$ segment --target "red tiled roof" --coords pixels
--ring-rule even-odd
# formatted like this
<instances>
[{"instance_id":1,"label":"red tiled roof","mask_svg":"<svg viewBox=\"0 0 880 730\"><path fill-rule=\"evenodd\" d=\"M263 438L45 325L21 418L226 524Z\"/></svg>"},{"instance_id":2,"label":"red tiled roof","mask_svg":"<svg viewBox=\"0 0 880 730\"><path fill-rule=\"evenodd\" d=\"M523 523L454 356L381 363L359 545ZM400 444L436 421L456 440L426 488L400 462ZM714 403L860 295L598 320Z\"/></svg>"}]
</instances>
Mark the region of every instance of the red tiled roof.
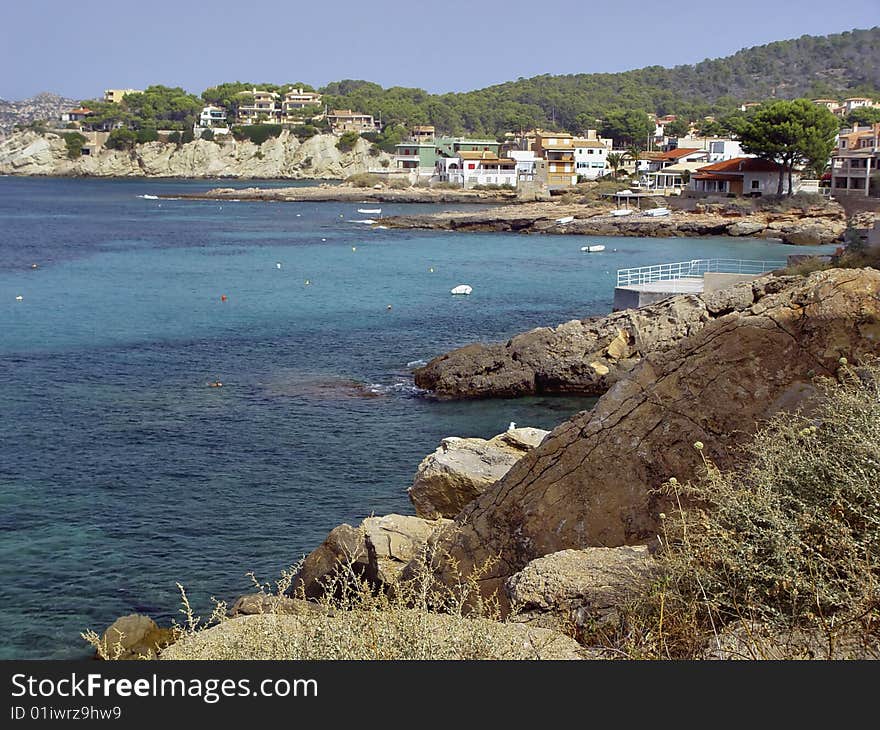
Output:
<instances>
[{"instance_id":1,"label":"red tiled roof","mask_svg":"<svg viewBox=\"0 0 880 730\"><path fill-rule=\"evenodd\" d=\"M656 159L661 160L673 160L690 155L690 154L704 152L706 151L694 148L678 148L661 153Z\"/></svg>"},{"instance_id":2,"label":"red tiled roof","mask_svg":"<svg viewBox=\"0 0 880 730\"><path fill-rule=\"evenodd\" d=\"M739 175L712 173L704 173L700 171L692 175L693 179L705 180L732 181L740 180L742 179Z\"/></svg>"},{"instance_id":3,"label":"red tiled roof","mask_svg":"<svg viewBox=\"0 0 880 730\"><path fill-rule=\"evenodd\" d=\"M711 164L700 168L699 173L723 173L756 172L778 172L780 166L775 162L758 158L739 157Z\"/></svg>"},{"instance_id":4,"label":"red tiled roof","mask_svg":"<svg viewBox=\"0 0 880 730\"><path fill-rule=\"evenodd\" d=\"M84 108L79 108L68 111L68 114L89 114L93 113L90 109Z\"/></svg>"}]
</instances>

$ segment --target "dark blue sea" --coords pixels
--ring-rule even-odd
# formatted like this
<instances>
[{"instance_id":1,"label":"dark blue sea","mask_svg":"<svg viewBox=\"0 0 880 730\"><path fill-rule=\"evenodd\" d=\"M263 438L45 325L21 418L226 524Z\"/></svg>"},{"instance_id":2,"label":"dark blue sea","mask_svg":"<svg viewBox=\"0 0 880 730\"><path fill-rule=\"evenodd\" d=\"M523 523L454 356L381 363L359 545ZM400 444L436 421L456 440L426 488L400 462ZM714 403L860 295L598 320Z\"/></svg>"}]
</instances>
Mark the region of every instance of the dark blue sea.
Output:
<instances>
[{"instance_id":1,"label":"dark blue sea","mask_svg":"<svg viewBox=\"0 0 880 730\"><path fill-rule=\"evenodd\" d=\"M549 428L592 404L587 399L543 398L456 403L437 402L416 394L409 373L412 365L467 342L501 340L529 328L610 311L616 268L699 258L783 259L792 248L768 242L727 239L617 239L377 230L349 221L366 218L352 204L184 201L141 197L207 190L218 182L7 178L0 178L0 658L68 658L88 654L79 632L90 627L100 632L118 616L139 611L165 623L180 615L176 581L183 584L196 605L207 612L211 595L229 601L249 589L248 570L269 581L318 544L332 527L370 515L412 511L405 492L420 460L448 435L489 437L512 422ZM436 208L382 204L383 215ZM474 287L471 297L452 297L449 289L462 282ZM606 243L604 254L582 254L580 245Z\"/></svg>"}]
</instances>

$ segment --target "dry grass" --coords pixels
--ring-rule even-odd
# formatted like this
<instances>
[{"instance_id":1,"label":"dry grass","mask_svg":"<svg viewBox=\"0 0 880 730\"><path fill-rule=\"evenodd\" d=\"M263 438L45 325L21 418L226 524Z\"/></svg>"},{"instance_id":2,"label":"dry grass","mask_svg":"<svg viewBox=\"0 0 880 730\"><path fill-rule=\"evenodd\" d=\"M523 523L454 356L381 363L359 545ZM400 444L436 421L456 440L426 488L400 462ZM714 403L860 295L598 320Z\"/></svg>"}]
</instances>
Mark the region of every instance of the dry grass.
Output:
<instances>
[{"instance_id":1,"label":"dry grass","mask_svg":"<svg viewBox=\"0 0 880 730\"><path fill-rule=\"evenodd\" d=\"M590 639L630 658L681 658L747 656L755 658L857 657L876 656L880 641L880 367L876 361L855 369L842 360L837 379L817 381L821 394L808 414L780 415L761 428L745 451L743 468L725 474L706 458L700 479L684 486L672 478L661 490L673 505L669 515L662 515L660 575L624 613L622 622L610 632Z\"/></svg>"}]
</instances>

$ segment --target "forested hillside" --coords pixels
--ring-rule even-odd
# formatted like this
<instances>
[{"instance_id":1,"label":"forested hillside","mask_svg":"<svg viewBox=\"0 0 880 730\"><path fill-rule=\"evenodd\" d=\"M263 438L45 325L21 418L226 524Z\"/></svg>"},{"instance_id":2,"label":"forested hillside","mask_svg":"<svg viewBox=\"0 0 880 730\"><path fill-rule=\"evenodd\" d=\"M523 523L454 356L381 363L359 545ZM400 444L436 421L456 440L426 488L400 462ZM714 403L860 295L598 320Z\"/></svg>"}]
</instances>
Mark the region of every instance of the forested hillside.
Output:
<instances>
[{"instance_id":1,"label":"forested hillside","mask_svg":"<svg viewBox=\"0 0 880 730\"><path fill-rule=\"evenodd\" d=\"M698 119L708 114L722 115L736 109L742 101L805 96L841 97L856 94L876 94L880 88L880 27L818 37L808 36L742 50L730 57L670 68L657 66L613 74L546 75L513 81L478 91L433 95L419 89L394 88L384 89L370 82L349 80L329 84L323 90L331 106L349 107L382 116L383 121L414 123L432 122L444 131L494 134L506 130L539 125L575 129L589 125L614 110L635 109L662 114L672 113Z\"/></svg>"}]
</instances>

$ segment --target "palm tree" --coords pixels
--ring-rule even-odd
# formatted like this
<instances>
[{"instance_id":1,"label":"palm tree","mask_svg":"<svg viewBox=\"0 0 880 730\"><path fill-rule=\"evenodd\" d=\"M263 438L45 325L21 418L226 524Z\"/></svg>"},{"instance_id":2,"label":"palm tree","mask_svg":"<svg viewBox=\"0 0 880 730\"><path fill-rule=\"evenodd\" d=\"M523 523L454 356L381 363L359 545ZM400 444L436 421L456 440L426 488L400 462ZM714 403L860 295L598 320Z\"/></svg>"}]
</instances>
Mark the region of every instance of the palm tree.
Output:
<instances>
[{"instance_id":1,"label":"palm tree","mask_svg":"<svg viewBox=\"0 0 880 730\"><path fill-rule=\"evenodd\" d=\"M606 162L611 169L614 177L616 177L617 173L623 162L624 154L612 152L606 156Z\"/></svg>"},{"instance_id":2,"label":"palm tree","mask_svg":"<svg viewBox=\"0 0 880 730\"><path fill-rule=\"evenodd\" d=\"M634 173L638 176L638 163L641 158L642 149L639 145L634 143L628 147L624 155L624 157L633 161L634 165Z\"/></svg>"}]
</instances>

